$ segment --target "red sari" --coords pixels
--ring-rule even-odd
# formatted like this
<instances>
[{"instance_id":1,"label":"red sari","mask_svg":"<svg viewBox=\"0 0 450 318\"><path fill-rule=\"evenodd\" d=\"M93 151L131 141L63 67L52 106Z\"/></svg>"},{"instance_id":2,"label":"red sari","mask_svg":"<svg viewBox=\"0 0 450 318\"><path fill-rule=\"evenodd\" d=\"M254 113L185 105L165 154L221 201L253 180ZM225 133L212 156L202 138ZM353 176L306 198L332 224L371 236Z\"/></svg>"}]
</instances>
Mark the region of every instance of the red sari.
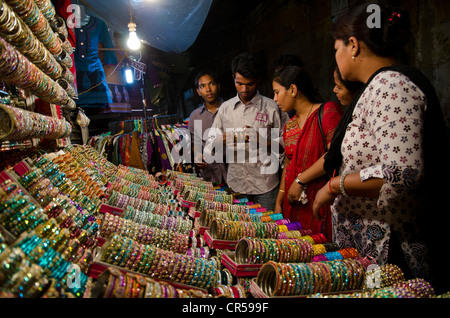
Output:
<instances>
[{"instance_id":1,"label":"red sari","mask_svg":"<svg viewBox=\"0 0 450 318\"><path fill-rule=\"evenodd\" d=\"M331 235L332 227L331 220L330 205L323 206L320 211L320 215L324 216L323 221L318 220L314 217L312 209L314 198L317 192L328 180L324 177L316 180L308 184L306 191L308 202L304 205L299 202L295 202L292 206L289 202L287 196L289 188L294 181L297 175L311 166L325 153L325 147L321 133L318 124L318 108L308 117L302 129L298 127L296 121L298 116L294 116L286 125L285 128L284 139L286 143L286 155L290 160L290 164L286 167L285 178L285 190L283 206L283 216L292 222L299 221L303 229L310 229L314 233L321 233L325 235L328 241L331 241ZM342 115L342 111L338 104L334 102L328 102L324 105L322 121L322 127L328 144L331 140L335 129ZM298 136L296 143L293 143L292 138Z\"/></svg>"}]
</instances>

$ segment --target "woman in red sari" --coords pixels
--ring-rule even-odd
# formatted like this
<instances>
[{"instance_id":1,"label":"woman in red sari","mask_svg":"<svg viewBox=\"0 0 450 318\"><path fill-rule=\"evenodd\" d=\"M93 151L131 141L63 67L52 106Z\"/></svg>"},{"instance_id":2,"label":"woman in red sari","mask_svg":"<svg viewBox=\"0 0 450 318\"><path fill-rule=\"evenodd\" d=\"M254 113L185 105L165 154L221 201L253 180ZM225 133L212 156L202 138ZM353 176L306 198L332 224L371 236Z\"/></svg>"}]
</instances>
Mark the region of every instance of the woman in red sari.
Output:
<instances>
[{"instance_id":1,"label":"woman in red sari","mask_svg":"<svg viewBox=\"0 0 450 318\"><path fill-rule=\"evenodd\" d=\"M325 172L323 168L323 156L326 150L326 146L331 142L334 130L342 116L342 109L334 102L322 103L313 86L310 77L304 69L297 66L288 66L277 72L274 76L273 82L274 98L281 110L285 112L295 110L296 114L286 123L284 130L285 156L285 163L276 204L275 212L281 212L284 218L288 219L292 222L299 221L303 229L309 229L314 233L323 233L329 242L331 239L331 218L329 205L322 208L320 212L320 219L313 216L312 204L316 193L326 182ZM323 111L322 120L323 138L318 123L318 116L321 105ZM324 136L327 142L325 146Z\"/></svg>"}]
</instances>

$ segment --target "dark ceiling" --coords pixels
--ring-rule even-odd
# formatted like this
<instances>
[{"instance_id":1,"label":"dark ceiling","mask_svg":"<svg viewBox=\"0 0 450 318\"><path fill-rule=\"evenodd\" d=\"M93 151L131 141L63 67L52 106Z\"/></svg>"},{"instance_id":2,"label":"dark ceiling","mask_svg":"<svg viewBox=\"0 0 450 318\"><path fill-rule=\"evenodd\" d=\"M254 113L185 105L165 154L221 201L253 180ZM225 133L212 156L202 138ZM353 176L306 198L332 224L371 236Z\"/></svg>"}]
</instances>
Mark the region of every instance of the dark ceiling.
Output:
<instances>
[{"instance_id":1,"label":"dark ceiling","mask_svg":"<svg viewBox=\"0 0 450 318\"><path fill-rule=\"evenodd\" d=\"M218 53L222 55L236 50L240 50L245 45L241 40L243 39L237 36L230 41L230 34L238 34L246 31L248 27L265 7L273 1L243 0L213 0L210 10L201 30L196 40L191 47L187 50L191 63L195 66L199 66L215 59L219 58Z\"/></svg>"},{"instance_id":2,"label":"dark ceiling","mask_svg":"<svg viewBox=\"0 0 450 318\"><path fill-rule=\"evenodd\" d=\"M244 23L256 11L268 1L248 0L213 0L210 10L197 39L204 37L216 37L227 30L228 28L233 27L237 24Z\"/></svg>"}]
</instances>

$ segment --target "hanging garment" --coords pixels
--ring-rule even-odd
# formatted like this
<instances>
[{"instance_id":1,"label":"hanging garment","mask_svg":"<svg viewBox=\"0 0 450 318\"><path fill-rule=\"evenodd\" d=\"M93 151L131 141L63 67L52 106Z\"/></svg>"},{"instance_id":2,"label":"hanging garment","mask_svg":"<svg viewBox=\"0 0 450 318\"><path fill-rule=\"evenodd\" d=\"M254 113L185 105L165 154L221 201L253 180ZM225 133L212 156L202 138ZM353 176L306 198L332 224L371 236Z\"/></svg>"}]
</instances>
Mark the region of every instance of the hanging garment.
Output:
<instances>
[{"instance_id":1,"label":"hanging garment","mask_svg":"<svg viewBox=\"0 0 450 318\"><path fill-rule=\"evenodd\" d=\"M162 168L163 171L170 170L172 170L172 165L169 159L165 144L162 136L160 132L156 130L155 131L155 138L157 142L158 151Z\"/></svg>"},{"instance_id":2,"label":"hanging garment","mask_svg":"<svg viewBox=\"0 0 450 318\"><path fill-rule=\"evenodd\" d=\"M98 50L100 42L106 48L113 48L112 41L107 27L104 21L92 15L88 23L80 28L75 28L76 42L75 57L75 61L77 76L78 97L77 104L83 107L99 107L94 104L105 104L112 103L112 97L106 82L106 78L102 62L99 57ZM114 52L104 51L104 64L117 64L117 60Z\"/></svg>"},{"instance_id":3,"label":"hanging garment","mask_svg":"<svg viewBox=\"0 0 450 318\"><path fill-rule=\"evenodd\" d=\"M143 170L147 170L146 169L142 161L142 159L140 149L140 145L141 139L139 135L140 135L138 131L133 131L131 135L131 140L129 150L130 148L130 156L128 166L133 167Z\"/></svg>"}]
</instances>

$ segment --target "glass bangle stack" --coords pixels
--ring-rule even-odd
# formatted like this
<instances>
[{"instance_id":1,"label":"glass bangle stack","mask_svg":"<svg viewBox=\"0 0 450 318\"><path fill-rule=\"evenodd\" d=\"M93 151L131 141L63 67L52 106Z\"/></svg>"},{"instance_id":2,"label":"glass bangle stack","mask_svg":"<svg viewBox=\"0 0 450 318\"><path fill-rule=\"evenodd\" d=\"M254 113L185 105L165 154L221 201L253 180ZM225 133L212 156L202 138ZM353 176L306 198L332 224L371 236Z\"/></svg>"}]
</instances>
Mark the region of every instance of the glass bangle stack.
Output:
<instances>
[{"instance_id":1,"label":"glass bangle stack","mask_svg":"<svg viewBox=\"0 0 450 318\"><path fill-rule=\"evenodd\" d=\"M446 297L446 294L436 296L431 286L424 280L406 280L400 268L394 265L377 266L371 258L361 256L354 248L341 248L333 242L327 242L324 236L306 229L246 200L233 198L232 203L220 201L228 196L202 196L195 206L209 212L207 221L213 236L236 241L234 262L238 265L259 268L254 277L238 276L221 261L229 251L212 248L204 245L207 239L196 232L191 219L181 209L180 198L175 193L175 188L188 189L194 193L212 193L210 184L202 182L194 175L171 172L167 174L167 182L160 183L162 179L134 168L113 165L91 147L71 145L58 152L50 153L38 152L27 160L29 170L16 178L11 170L0 173L1 181L8 175L16 179L0 182L0 297L88 297L117 298L187 298L304 297L387 297L391 298ZM102 211L107 203L113 204L114 214Z\"/></svg>"},{"instance_id":2,"label":"glass bangle stack","mask_svg":"<svg viewBox=\"0 0 450 318\"><path fill-rule=\"evenodd\" d=\"M112 233L116 233L125 237L133 238L136 241L142 244L149 245L153 245L160 248L173 251L178 253L185 254L189 246L189 235L181 233L175 231L162 228L146 226L141 223L139 223L124 219L121 217L110 214L106 214L103 220L100 232L100 236L105 238L109 237Z\"/></svg>"},{"instance_id":3,"label":"glass bangle stack","mask_svg":"<svg viewBox=\"0 0 450 318\"><path fill-rule=\"evenodd\" d=\"M193 289L180 289L164 282L155 280L151 278L136 274L124 273L112 267L109 267L98 277L97 282L92 290L91 297L94 298L207 298L212 296Z\"/></svg>"},{"instance_id":4,"label":"glass bangle stack","mask_svg":"<svg viewBox=\"0 0 450 318\"><path fill-rule=\"evenodd\" d=\"M69 137L72 130L70 123L65 120L39 114L8 105L0 104L0 140L8 140L12 141L36 138L56 139Z\"/></svg>"},{"instance_id":5,"label":"glass bangle stack","mask_svg":"<svg viewBox=\"0 0 450 318\"><path fill-rule=\"evenodd\" d=\"M319 293L308 296L314 298L431 298L436 296L433 287L426 281L419 278L406 280L403 272L397 265L391 264L386 264L381 266L376 266L372 269L368 268L366 271L366 275L364 283L363 290L359 292L351 293L323 294ZM448 298L448 295L443 296Z\"/></svg>"},{"instance_id":6,"label":"glass bangle stack","mask_svg":"<svg viewBox=\"0 0 450 318\"><path fill-rule=\"evenodd\" d=\"M76 105L73 99L74 91L71 85L74 81L74 77L69 69L74 65L71 55L73 48L67 38L67 28L64 23L55 33L50 25L56 23L57 19L53 5L50 1L16 0L9 0L0 2L0 73L3 81L21 88L50 103L73 109ZM64 44L60 38L64 38Z\"/></svg>"},{"instance_id":7,"label":"glass bangle stack","mask_svg":"<svg viewBox=\"0 0 450 318\"><path fill-rule=\"evenodd\" d=\"M276 238L278 235L278 225L275 223L261 223L255 222L233 221L218 219L214 219L211 224L210 230L210 234L213 239L233 241L236 241L243 237L273 238Z\"/></svg>"},{"instance_id":8,"label":"glass bangle stack","mask_svg":"<svg viewBox=\"0 0 450 318\"><path fill-rule=\"evenodd\" d=\"M18 238L12 247L5 249L1 255L3 275L6 279L1 284L16 297L42 297L50 290L49 283L53 286L52 292L59 290L58 297L66 297L70 294L74 297L82 297L88 280L87 271L92 258L92 248L97 244L91 233L96 231L95 225L88 227L83 226L83 221L87 221L87 218L82 218L74 205L63 197L56 198L43 208L31 197L23 192L22 187L17 183L7 180L1 186L1 196L2 210L0 223L10 234ZM78 269L77 276L80 284L73 286L66 285L67 280L73 278L67 269L74 266ZM32 192L37 198L40 192ZM66 222L72 219L72 223Z\"/></svg>"},{"instance_id":9,"label":"glass bangle stack","mask_svg":"<svg viewBox=\"0 0 450 318\"><path fill-rule=\"evenodd\" d=\"M269 296L289 296L308 295L318 293L327 293L362 289L365 275L365 269L359 261L354 259L345 259L343 260L307 263L282 263L270 261L264 264L258 274L257 279L257 283L265 294Z\"/></svg>"},{"instance_id":10,"label":"glass bangle stack","mask_svg":"<svg viewBox=\"0 0 450 318\"><path fill-rule=\"evenodd\" d=\"M99 253L99 257L102 262L120 267L139 273L145 274L151 277L179 283L205 289L215 286L217 281L217 268L218 264L212 259L208 259L192 257L186 255L163 249L150 245L142 244L130 238L124 237L114 234L104 245Z\"/></svg>"}]
</instances>

